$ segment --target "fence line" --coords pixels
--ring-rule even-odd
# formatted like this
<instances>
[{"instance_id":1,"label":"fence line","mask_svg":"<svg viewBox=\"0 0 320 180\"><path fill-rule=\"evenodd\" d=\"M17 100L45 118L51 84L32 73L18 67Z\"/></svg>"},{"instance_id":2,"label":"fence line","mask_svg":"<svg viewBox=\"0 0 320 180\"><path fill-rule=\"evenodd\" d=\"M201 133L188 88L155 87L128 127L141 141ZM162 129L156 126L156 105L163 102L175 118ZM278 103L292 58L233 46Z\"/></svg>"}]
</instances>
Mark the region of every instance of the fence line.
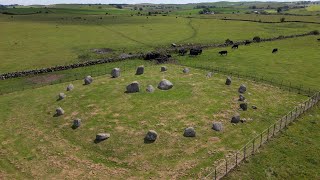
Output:
<instances>
[{"instance_id":1,"label":"fence line","mask_svg":"<svg viewBox=\"0 0 320 180\"><path fill-rule=\"evenodd\" d=\"M320 92L317 92L302 104L297 106L287 114L281 118L262 132L252 139L245 145L230 156L225 158L220 164L213 168L211 172L206 176L205 175L204 179L213 179L215 180L220 179L227 175L230 171L236 167L243 161L244 161L252 155L256 153L261 146L266 143L272 138L276 136L285 128L303 114L312 108L319 102L320 98Z\"/></svg>"}]
</instances>

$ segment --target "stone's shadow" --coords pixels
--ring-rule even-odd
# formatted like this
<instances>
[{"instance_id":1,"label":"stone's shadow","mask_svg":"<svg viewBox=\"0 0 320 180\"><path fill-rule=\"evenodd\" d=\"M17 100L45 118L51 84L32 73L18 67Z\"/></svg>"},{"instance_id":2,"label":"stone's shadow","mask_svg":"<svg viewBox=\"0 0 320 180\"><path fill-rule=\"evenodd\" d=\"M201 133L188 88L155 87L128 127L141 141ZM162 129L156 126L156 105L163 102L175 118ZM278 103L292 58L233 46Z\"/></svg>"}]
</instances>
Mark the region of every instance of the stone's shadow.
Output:
<instances>
[{"instance_id":1,"label":"stone's shadow","mask_svg":"<svg viewBox=\"0 0 320 180\"><path fill-rule=\"evenodd\" d=\"M93 141L96 145L97 144L101 142L106 140L107 139L101 140L96 139Z\"/></svg>"},{"instance_id":2,"label":"stone's shadow","mask_svg":"<svg viewBox=\"0 0 320 180\"><path fill-rule=\"evenodd\" d=\"M75 130L80 127L73 125L70 127L74 130Z\"/></svg>"},{"instance_id":3,"label":"stone's shadow","mask_svg":"<svg viewBox=\"0 0 320 180\"><path fill-rule=\"evenodd\" d=\"M59 116L56 112L53 116L54 117L59 117L60 115Z\"/></svg>"},{"instance_id":4,"label":"stone's shadow","mask_svg":"<svg viewBox=\"0 0 320 180\"><path fill-rule=\"evenodd\" d=\"M155 142L156 141L151 141L146 139L145 137L144 140L145 145L146 144L150 144Z\"/></svg>"}]
</instances>

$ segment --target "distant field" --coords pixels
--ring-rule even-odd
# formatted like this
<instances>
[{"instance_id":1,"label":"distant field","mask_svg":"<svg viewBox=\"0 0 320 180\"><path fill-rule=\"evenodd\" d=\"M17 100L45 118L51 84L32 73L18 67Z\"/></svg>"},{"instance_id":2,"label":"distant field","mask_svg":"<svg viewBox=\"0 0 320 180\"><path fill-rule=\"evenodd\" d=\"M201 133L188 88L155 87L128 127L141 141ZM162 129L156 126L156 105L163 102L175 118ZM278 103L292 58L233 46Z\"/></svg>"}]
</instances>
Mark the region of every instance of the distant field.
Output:
<instances>
[{"instance_id":1,"label":"distant field","mask_svg":"<svg viewBox=\"0 0 320 180\"><path fill-rule=\"evenodd\" d=\"M222 43L228 38L235 40L251 39L257 35L263 37L275 37L280 35L295 34L308 32L319 28L319 25L313 24L286 23L278 24L264 24L247 22L225 21L212 19L208 19L173 17L154 16L150 17L128 16L119 16L115 17L106 15L102 16L94 15L61 15L49 14L41 15L37 14L33 15L16 16L0 15L0 24L1 26L0 33L8 35L3 37L0 43L0 54L2 58L0 66L0 73L8 72L18 70L32 69L64 64L112 56L122 53L137 52L146 52L162 46L168 46L172 43ZM95 48L109 48L113 50L111 53L101 55L91 52Z\"/></svg>"},{"instance_id":2,"label":"distant field","mask_svg":"<svg viewBox=\"0 0 320 180\"><path fill-rule=\"evenodd\" d=\"M0 99L1 118L0 136L2 140L0 151L1 160L0 167L2 176L9 179L22 179L35 177L44 178L60 178L64 177L81 178L93 177L100 178L113 177L118 178L139 177L168 178L166 177L187 178L197 177L202 173L206 173L205 168L213 166L214 161L219 159L240 147L292 108L298 103L303 101L306 97L284 91L270 86L241 79L234 78L231 87L225 86L225 76L217 73L210 80L205 77L207 72L191 68L190 74L182 74L182 66L167 65L169 71L165 73L160 73L160 66L146 66L145 74L140 76L134 76L134 68L123 73L119 79L112 79L108 76L95 77L93 84L84 87L82 80L72 82L75 86L74 91L66 93L68 97L61 101L56 101L58 93L64 92L68 83L64 83L26 91L4 95ZM169 80L174 84L173 90L165 91L157 90L151 94L145 92L146 85L151 84L155 87L163 77ZM249 104L249 110L245 112L239 112L238 94L237 90L240 84L246 84L248 89L245 94ZM135 94L128 94L124 93L126 85L135 80L140 82L142 92ZM143 141L146 132L151 129L156 130L159 134L159 139L154 143L146 145ZM93 143L95 135L100 132L111 132L111 138L98 144ZM189 126L194 126L197 132L197 138L183 138L183 129ZM229 118L236 112L241 113L241 117L246 118L248 122L232 125ZM220 133L214 132L211 128L213 121L223 122L224 131ZM82 119L82 126L74 131L71 127L72 120L78 117ZM60 105L65 111L65 115L58 117L53 117L55 110ZM252 110L251 105L259 106L257 110Z\"/></svg>"}]
</instances>

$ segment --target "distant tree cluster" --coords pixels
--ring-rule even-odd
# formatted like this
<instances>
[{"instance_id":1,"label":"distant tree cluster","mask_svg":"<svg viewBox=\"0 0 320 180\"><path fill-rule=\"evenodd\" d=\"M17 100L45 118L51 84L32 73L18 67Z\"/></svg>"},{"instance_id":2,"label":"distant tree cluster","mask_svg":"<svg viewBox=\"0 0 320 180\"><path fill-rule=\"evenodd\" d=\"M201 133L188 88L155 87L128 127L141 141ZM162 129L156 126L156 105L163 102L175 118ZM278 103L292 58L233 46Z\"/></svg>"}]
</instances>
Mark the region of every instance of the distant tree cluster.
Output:
<instances>
[{"instance_id":1,"label":"distant tree cluster","mask_svg":"<svg viewBox=\"0 0 320 180\"><path fill-rule=\"evenodd\" d=\"M199 14L210 14L214 11L212 11L208 8L204 8L203 10L199 11Z\"/></svg>"},{"instance_id":2,"label":"distant tree cluster","mask_svg":"<svg viewBox=\"0 0 320 180\"><path fill-rule=\"evenodd\" d=\"M217 6L212 6L202 5L198 5L193 8L195 9L201 9L210 8L214 8Z\"/></svg>"}]
</instances>

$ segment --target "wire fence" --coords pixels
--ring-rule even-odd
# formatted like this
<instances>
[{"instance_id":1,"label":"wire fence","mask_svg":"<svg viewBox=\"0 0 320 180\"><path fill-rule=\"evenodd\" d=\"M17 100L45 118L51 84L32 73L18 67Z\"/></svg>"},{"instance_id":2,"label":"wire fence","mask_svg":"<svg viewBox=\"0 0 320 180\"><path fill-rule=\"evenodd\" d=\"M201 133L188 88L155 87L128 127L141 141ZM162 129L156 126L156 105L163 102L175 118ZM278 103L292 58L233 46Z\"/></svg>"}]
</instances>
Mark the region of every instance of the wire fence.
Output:
<instances>
[{"instance_id":1,"label":"wire fence","mask_svg":"<svg viewBox=\"0 0 320 180\"><path fill-rule=\"evenodd\" d=\"M256 153L261 146L266 143L272 138L276 136L285 128L291 123L296 120L296 119L307 111L312 108L319 102L320 98L320 92L317 92L306 101L298 106L297 106L287 114L281 118L262 132L258 135L252 139L245 145L233 154L227 157L220 162L217 166L213 168L209 174L204 177L204 179L213 179L215 180L220 179L228 174L231 170L239 165L243 161L247 160L251 156Z\"/></svg>"}]
</instances>

